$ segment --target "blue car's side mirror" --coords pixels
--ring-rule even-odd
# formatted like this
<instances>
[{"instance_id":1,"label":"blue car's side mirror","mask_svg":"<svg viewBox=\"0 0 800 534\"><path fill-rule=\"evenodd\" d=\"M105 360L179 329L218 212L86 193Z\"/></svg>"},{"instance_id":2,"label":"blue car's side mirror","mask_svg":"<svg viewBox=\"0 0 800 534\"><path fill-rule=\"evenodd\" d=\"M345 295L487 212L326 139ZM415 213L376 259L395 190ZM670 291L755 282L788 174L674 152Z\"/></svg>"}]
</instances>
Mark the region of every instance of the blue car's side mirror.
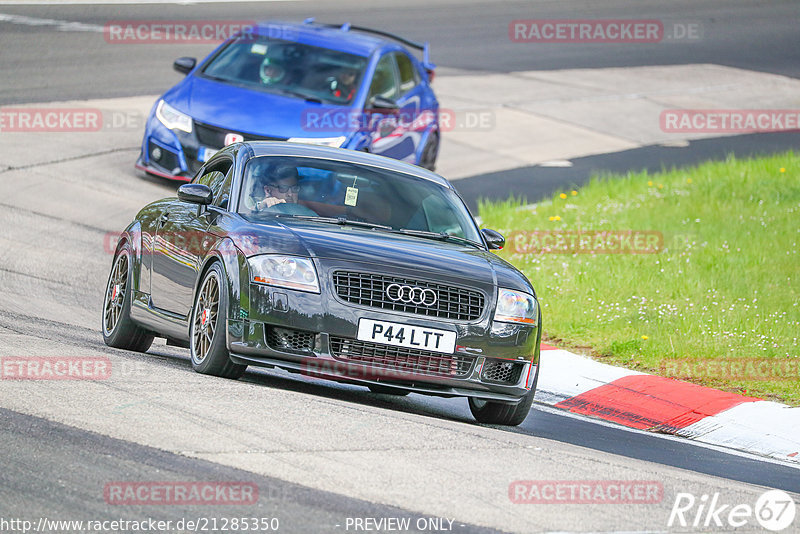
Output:
<instances>
[{"instance_id":1,"label":"blue car's side mirror","mask_svg":"<svg viewBox=\"0 0 800 534\"><path fill-rule=\"evenodd\" d=\"M175 60L173 64L174 70L183 74L187 74L193 70L197 62L196 58L188 57L182 57Z\"/></svg>"}]
</instances>

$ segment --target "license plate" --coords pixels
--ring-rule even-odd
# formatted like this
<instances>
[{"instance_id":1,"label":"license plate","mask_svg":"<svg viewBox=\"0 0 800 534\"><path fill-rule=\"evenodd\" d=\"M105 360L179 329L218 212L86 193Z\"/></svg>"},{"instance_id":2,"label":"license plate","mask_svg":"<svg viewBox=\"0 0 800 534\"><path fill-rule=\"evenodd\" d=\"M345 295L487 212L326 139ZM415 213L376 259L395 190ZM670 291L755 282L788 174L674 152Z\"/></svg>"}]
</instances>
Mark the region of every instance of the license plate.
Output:
<instances>
[{"instance_id":1,"label":"license plate","mask_svg":"<svg viewBox=\"0 0 800 534\"><path fill-rule=\"evenodd\" d=\"M372 342L387 345L419 349L436 352L452 354L455 350L456 332L444 330L362 318L359 322L357 340Z\"/></svg>"},{"instance_id":2,"label":"license plate","mask_svg":"<svg viewBox=\"0 0 800 534\"><path fill-rule=\"evenodd\" d=\"M198 150L198 161L205 162L213 156L218 150L200 146Z\"/></svg>"}]
</instances>

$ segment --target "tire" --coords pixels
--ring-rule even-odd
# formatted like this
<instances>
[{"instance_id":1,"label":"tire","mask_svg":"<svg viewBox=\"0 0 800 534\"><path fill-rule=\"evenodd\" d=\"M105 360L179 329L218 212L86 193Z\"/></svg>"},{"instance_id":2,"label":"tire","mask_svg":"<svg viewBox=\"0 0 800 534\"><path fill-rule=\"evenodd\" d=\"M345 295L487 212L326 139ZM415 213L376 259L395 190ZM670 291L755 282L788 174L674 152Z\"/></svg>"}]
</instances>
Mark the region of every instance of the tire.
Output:
<instances>
[{"instance_id":1,"label":"tire","mask_svg":"<svg viewBox=\"0 0 800 534\"><path fill-rule=\"evenodd\" d=\"M368 389L374 393L397 396L407 396L411 391L403 389L388 386L376 385L368 385Z\"/></svg>"},{"instance_id":2,"label":"tire","mask_svg":"<svg viewBox=\"0 0 800 534\"><path fill-rule=\"evenodd\" d=\"M470 410L477 421L481 423L512 426L516 426L522 423L528 415L533 402L537 386L540 367L537 364L536 375L531 389L518 404L511 404L503 402L485 400L471 397L468 399Z\"/></svg>"},{"instance_id":3,"label":"tire","mask_svg":"<svg viewBox=\"0 0 800 534\"><path fill-rule=\"evenodd\" d=\"M206 272L199 287L192 309L190 327L190 350L192 367L196 372L231 379L239 379L243 374L248 366L232 363L226 345L226 329L225 312L228 308L228 299L226 279L220 264L215 262Z\"/></svg>"},{"instance_id":4,"label":"tire","mask_svg":"<svg viewBox=\"0 0 800 534\"><path fill-rule=\"evenodd\" d=\"M140 327L130 319L130 313L132 294L131 248L126 242L116 253L106 288L103 305L102 328L103 338L106 345L116 348L141 352L145 352L150 348L155 336L150 332Z\"/></svg>"},{"instance_id":5,"label":"tire","mask_svg":"<svg viewBox=\"0 0 800 534\"><path fill-rule=\"evenodd\" d=\"M432 132L427 141L420 158L419 166L427 169L431 171L435 170L439 147L439 136L437 132Z\"/></svg>"},{"instance_id":6,"label":"tire","mask_svg":"<svg viewBox=\"0 0 800 534\"><path fill-rule=\"evenodd\" d=\"M481 423L513 426L517 426L525 420L530 411L537 388L541 364L540 358L533 384L530 390L519 403L515 404L472 398L468 398L470 410L477 421ZM538 326L536 345L536 355L540 354L542 330L542 317L541 308L539 308L537 322Z\"/></svg>"}]
</instances>

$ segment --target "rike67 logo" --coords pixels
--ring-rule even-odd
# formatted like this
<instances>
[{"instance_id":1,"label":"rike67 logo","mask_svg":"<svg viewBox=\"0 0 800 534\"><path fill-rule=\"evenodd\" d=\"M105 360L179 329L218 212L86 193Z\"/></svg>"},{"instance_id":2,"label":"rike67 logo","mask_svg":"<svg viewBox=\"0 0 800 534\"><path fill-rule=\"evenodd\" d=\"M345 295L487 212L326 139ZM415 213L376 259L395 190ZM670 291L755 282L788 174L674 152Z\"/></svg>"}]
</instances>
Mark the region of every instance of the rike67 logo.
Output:
<instances>
[{"instance_id":1,"label":"rike67 logo","mask_svg":"<svg viewBox=\"0 0 800 534\"><path fill-rule=\"evenodd\" d=\"M774 532L784 531L793 524L796 514L796 504L789 494L780 490L769 490L761 495L754 505L725 503L720 498L720 493L715 493L711 496L705 494L698 498L691 494L682 492L677 494L667 523L667 527L693 527L706 531L710 528L719 528L728 530L749 525L753 527L755 521L764 529Z\"/></svg>"}]
</instances>

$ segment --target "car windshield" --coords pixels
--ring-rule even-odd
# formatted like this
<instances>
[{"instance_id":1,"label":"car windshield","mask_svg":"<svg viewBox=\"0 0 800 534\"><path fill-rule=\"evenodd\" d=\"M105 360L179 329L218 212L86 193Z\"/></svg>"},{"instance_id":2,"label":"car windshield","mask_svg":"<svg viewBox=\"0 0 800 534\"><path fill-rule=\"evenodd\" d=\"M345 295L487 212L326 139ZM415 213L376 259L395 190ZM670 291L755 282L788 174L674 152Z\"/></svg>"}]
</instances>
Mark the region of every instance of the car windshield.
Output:
<instances>
[{"instance_id":1,"label":"car windshield","mask_svg":"<svg viewBox=\"0 0 800 534\"><path fill-rule=\"evenodd\" d=\"M278 156L259 156L247 161L239 202L239 213L252 222L271 220L277 217L292 217L317 220L324 223L350 225L417 236L423 238L447 240L482 247L482 241L475 223L460 197L452 190L428 179L379 168L332 160Z\"/></svg>"},{"instance_id":2,"label":"car windshield","mask_svg":"<svg viewBox=\"0 0 800 534\"><path fill-rule=\"evenodd\" d=\"M248 33L232 41L204 66L200 75L215 80L261 91L287 95L325 103L345 105L351 102L365 70L367 58L343 52Z\"/></svg>"}]
</instances>

